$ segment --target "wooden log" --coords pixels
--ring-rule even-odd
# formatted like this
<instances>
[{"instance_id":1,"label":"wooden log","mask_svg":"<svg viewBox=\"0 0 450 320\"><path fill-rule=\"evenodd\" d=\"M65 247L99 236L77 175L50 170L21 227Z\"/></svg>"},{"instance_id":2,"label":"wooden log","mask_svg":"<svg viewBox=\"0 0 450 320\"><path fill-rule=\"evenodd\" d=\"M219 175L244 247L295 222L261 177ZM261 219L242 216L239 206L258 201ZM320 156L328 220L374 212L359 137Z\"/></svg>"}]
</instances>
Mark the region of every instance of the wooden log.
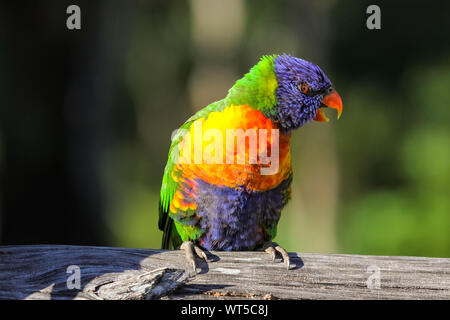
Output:
<instances>
[{"instance_id":1,"label":"wooden log","mask_svg":"<svg viewBox=\"0 0 450 320\"><path fill-rule=\"evenodd\" d=\"M190 272L182 251L173 251L103 247L37 245L33 246L0 246L0 299L210 299L450 299L450 259L438 258L298 253L290 253L292 268L288 271L278 258L274 263L265 252L210 252L208 263L198 260L197 275Z\"/></svg>"}]
</instances>

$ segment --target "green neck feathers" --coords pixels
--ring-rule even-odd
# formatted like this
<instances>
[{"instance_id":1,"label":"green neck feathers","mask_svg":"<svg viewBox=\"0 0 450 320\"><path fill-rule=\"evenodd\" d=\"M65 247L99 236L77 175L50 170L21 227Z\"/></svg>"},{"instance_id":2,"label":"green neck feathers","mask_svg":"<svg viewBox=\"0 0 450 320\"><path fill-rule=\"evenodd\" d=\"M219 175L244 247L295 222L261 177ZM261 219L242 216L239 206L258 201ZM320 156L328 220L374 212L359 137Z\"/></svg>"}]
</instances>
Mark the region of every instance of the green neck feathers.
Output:
<instances>
[{"instance_id":1,"label":"green neck feathers","mask_svg":"<svg viewBox=\"0 0 450 320\"><path fill-rule=\"evenodd\" d=\"M263 56L259 62L242 78L237 81L234 86L230 89L228 94L224 101L226 105L242 105L246 104L257 110L259 110L266 116L272 115L276 101L275 91L278 85L274 69L274 59L277 55L272 55L268 56Z\"/></svg>"}]
</instances>

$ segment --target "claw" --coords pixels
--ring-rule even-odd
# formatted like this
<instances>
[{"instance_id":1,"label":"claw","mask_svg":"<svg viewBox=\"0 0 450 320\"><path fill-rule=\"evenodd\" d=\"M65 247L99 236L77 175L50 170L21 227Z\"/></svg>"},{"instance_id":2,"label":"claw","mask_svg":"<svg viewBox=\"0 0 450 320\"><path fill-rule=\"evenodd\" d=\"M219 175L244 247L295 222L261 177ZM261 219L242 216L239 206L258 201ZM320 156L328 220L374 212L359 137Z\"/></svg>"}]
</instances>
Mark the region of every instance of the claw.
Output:
<instances>
[{"instance_id":1,"label":"claw","mask_svg":"<svg viewBox=\"0 0 450 320\"><path fill-rule=\"evenodd\" d=\"M197 246L191 241L184 241L180 247L180 249L185 251L186 257L186 259L189 265L191 265L194 272L195 274L196 272L196 265L195 260L194 253L198 256L206 261L207 261L207 257L204 251Z\"/></svg>"},{"instance_id":2,"label":"claw","mask_svg":"<svg viewBox=\"0 0 450 320\"><path fill-rule=\"evenodd\" d=\"M194 247L195 252L197 255L198 256L206 261L207 261L207 257L205 252L197 246L195 244Z\"/></svg>"},{"instance_id":3,"label":"claw","mask_svg":"<svg viewBox=\"0 0 450 320\"><path fill-rule=\"evenodd\" d=\"M266 246L268 247L263 250L270 255L272 259L272 261L275 261L276 256L276 252L274 248L275 247L270 246Z\"/></svg>"},{"instance_id":4,"label":"claw","mask_svg":"<svg viewBox=\"0 0 450 320\"><path fill-rule=\"evenodd\" d=\"M288 271L290 268L290 259L288 254L287 251L275 242L267 242L263 247L264 251L268 253L272 258L273 262L275 260L276 252L280 253L283 259L283 261Z\"/></svg>"},{"instance_id":5,"label":"claw","mask_svg":"<svg viewBox=\"0 0 450 320\"><path fill-rule=\"evenodd\" d=\"M284 263L286 266L287 270L291 269L290 268L290 259L288 254L286 250L277 244L275 243L276 245L275 250L281 254L283 258Z\"/></svg>"}]
</instances>

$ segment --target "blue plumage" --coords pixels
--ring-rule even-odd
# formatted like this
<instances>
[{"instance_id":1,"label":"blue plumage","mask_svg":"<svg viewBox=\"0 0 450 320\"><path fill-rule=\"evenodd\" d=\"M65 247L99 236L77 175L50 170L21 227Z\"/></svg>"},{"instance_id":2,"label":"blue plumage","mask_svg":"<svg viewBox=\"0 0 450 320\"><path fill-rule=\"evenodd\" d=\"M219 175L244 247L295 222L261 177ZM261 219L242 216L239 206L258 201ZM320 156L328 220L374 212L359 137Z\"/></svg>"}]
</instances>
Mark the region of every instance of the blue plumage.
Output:
<instances>
[{"instance_id":1,"label":"blue plumage","mask_svg":"<svg viewBox=\"0 0 450 320\"><path fill-rule=\"evenodd\" d=\"M249 250L260 247L274 236L274 231L280 217L281 210L287 201L287 192L291 179L286 180L277 187L271 190L263 192L254 191L241 187L237 189L209 184L199 179L196 182L197 193L194 198L187 196L192 190L186 189L186 201L197 201L198 205L195 216L184 216L182 220L183 224L192 225L199 223L199 227L205 232L198 241L206 250Z\"/></svg>"}]
</instances>

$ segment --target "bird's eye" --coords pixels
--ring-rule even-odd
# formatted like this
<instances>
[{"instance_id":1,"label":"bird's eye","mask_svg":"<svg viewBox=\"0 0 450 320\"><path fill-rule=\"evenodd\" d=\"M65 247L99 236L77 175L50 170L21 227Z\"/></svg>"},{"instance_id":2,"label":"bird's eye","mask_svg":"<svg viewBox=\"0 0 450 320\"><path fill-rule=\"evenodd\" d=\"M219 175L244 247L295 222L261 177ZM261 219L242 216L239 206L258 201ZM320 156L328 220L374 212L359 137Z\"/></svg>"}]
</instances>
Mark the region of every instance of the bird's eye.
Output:
<instances>
[{"instance_id":1,"label":"bird's eye","mask_svg":"<svg viewBox=\"0 0 450 320\"><path fill-rule=\"evenodd\" d=\"M309 90L309 86L307 84L303 83L299 85L299 88L302 93L306 94Z\"/></svg>"}]
</instances>

